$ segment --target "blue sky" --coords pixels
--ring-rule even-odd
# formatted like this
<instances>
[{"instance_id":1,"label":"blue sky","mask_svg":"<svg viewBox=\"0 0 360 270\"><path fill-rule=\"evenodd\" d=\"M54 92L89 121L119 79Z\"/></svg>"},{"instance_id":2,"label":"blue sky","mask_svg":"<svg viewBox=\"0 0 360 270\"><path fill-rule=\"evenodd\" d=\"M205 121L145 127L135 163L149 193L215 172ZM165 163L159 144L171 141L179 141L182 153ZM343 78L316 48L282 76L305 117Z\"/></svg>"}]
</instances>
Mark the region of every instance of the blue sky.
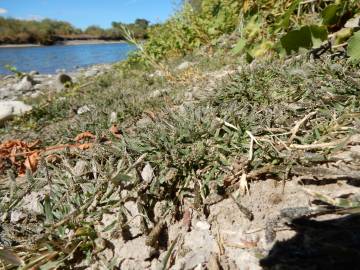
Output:
<instances>
[{"instance_id":1,"label":"blue sky","mask_svg":"<svg viewBox=\"0 0 360 270\"><path fill-rule=\"evenodd\" d=\"M102 27L110 27L112 21L128 23L132 22L137 18L144 18L154 23L161 22L168 18L178 7L179 0L0 0L0 16L10 17L22 19L39 19L48 18L68 21L77 27L84 28L90 25L98 25Z\"/></svg>"}]
</instances>

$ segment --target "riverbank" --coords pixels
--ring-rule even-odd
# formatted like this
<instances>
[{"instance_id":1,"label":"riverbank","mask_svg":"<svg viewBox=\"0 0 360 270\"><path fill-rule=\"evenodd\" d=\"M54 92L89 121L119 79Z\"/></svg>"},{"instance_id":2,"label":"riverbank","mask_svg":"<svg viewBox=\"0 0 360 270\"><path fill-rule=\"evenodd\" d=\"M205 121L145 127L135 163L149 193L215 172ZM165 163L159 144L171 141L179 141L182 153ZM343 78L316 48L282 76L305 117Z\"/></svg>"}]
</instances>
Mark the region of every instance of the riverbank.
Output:
<instances>
[{"instance_id":1,"label":"riverbank","mask_svg":"<svg viewBox=\"0 0 360 270\"><path fill-rule=\"evenodd\" d=\"M77 40L59 41L57 42L53 45L49 45L52 46L60 45L67 46L86 45L86 44L90 45L94 44L116 44L129 43L121 40L117 41L95 40L95 39L93 40ZM3 48L19 48L36 47L40 47L44 45L34 44L2 44L4 45L0 45L0 49Z\"/></svg>"},{"instance_id":2,"label":"riverbank","mask_svg":"<svg viewBox=\"0 0 360 270\"><path fill-rule=\"evenodd\" d=\"M1 140L12 139L12 143L2 144L3 156L0 194L6 199L8 180L4 171L12 169L16 176L17 191L9 203L4 203L8 218L2 223L3 235L10 247L27 261L36 260L44 265L51 260L52 265L81 267L110 268L114 265L122 269L194 269L200 265L213 269L275 269L280 265L285 269L305 269L344 259L344 254L353 254L353 246L359 238L359 223L350 216L342 218L348 209L340 205L359 205L357 197L360 188L350 179L358 179L359 129L358 101L360 90L360 72L344 61L327 58L317 62L308 62L304 56L286 61L258 61L248 65L230 56L224 55L210 58L196 57L172 63L168 68L171 77L160 70L143 70L114 67L101 75L81 78L73 85L59 92L53 91L36 99L26 99L34 106L31 111L8 122L1 130ZM350 256L348 262L353 265L355 256ZM47 253L38 255L39 246ZM19 157L23 153L32 153L27 157ZM347 235L346 243L338 240ZM18 153L14 161L10 153ZM34 170L25 173L26 166Z\"/></svg>"},{"instance_id":3,"label":"riverbank","mask_svg":"<svg viewBox=\"0 0 360 270\"><path fill-rule=\"evenodd\" d=\"M36 98L49 92L60 92L66 88L65 83L69 81L72 85L78 83L80 79L86 79L95 77L102 74L111 69L112 64L99 64L95 65L92 65L88 67L75 69L76 70L67 72L64 70L60 70L55 74L41 74L37 71L33 71L28 73L19 72L18 74L4 75L0 75L0 100L8 101L21 99L20 100L31 98ZM69 77L65 82L60 79L63 77Z\"/></svg>"}]
</instances>

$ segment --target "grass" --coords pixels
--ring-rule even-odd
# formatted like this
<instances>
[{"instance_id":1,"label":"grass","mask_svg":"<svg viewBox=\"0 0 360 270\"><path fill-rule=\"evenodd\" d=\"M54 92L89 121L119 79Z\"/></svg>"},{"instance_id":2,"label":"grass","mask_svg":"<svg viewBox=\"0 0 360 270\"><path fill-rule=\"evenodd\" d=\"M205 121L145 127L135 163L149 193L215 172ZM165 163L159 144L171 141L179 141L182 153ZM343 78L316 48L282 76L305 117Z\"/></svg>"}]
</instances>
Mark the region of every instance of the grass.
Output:
<instances>
[{"instance_id":1,"label":"grass","mask_svg":"<svg viewBox=\"0 0 360 270\"><path fill-rule=\"evenodd\" d=\"M2 132L10 134L35 126L35 132L25 133L28 138L42 138L44 145L73 142L76 135L87 130L98 136L94 147L85 151L67 148L57 152L55 160L44 157L35 174L29 172L20 186L16 180L1 189L1 205L3 233L0 237L1 242L11 242L9 249L26 263L23 269L41 265L43 270L56 266L64 268L69 265L91 265L97 258L102 231L111 231L114 237L119 234L125 237L129 218L124 207L125 201L135 201L142 216L142 233L146 235L157 235L153 231L159 220L153 209L158 202L167 202L161 219L169 215L178 220L183 215L182 204L185 198L203 209L212 195L228 196L235 189L239 188L239 175L246 174L248 181L264 179L269 176L280 181L289 180L302 169L311 168L318 163L307 157L319 156L326 157L343 148L350 141L352 135L359 134L360 120L359 98L360 90L359 81L354 75L357 70L343 63L328 61L311 63L303 59L285 63L280 61L259 63L247 67L233 75L206 96L182 106L181 97L191 85L175 85L158 78L150 79L140 72L125 74L111 72L98 79L86 88L74 89L45 101L26 117L9 124ZM116 121L122 133L120 140L113 136L109 130L111 124L109 119L112 112L116 112ZM25 195L31 196L38 207L37 215L23 210ZM103 215L109 213L118 216L117 222L99 231ZM154 171L154 178L147 183L140 172L147 162ZM95 109L83 115L73 115L72 110L84 105L95 105ZM12 212L17 210L27 215L14 226L10 222ZM151 97L150 93L158 89L171 89L163 97ZM139 125L139 119L148 120ZM106 143L101 142L103 137L107 138Z\"/></svg>"}]
</instances>

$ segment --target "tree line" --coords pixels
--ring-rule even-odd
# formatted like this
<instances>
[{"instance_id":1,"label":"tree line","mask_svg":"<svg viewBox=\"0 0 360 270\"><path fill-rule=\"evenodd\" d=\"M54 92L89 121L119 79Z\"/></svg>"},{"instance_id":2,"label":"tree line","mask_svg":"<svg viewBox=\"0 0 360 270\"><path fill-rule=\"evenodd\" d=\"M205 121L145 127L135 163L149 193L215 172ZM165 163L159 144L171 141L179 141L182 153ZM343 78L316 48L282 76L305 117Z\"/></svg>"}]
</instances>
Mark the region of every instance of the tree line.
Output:
<instances>
[{"instance_id":1,"label":"tree line","mask_svg":"<svg viewBox=\"0 0 360 270\"><path fill-rule=\"evenodd\" d=\"M93 25L88 27L84 30L75 27L68 22L46 19L40 21L32 20L21 20L17 19L0 17L0 44L34 44L51 45L59 41L65 40L84 39L122 40L126 39L125 38L122 30L124 26L132 32L135 38L140 39L146 39L148 34L149 21L142 19L136 19L134 23L126 24L119 22L112 22L112 27L108 29L104 29L98 26Z\"/></svg>"}]
</instances>

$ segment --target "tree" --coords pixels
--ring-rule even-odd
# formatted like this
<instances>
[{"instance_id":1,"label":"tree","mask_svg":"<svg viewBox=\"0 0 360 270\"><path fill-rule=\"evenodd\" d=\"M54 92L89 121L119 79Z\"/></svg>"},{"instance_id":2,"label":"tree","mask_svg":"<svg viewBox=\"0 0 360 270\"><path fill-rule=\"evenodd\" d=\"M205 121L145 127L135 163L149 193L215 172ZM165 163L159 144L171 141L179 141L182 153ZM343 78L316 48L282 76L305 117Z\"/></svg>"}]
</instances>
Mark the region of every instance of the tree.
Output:
<instances>
[{"instance_id":1,"label":"tree","mask_svg":"<svg viewBox=\"0 0 360 270\"><path fill-rule=\"evenodd\" d=\"M135 21L135 25L136 25L143 29L147 29L150 23L148 20L144 19L136 19Z\"/></svg>"},{"instance_id":2,"label":"tree","mask_svg":"<svg viewBox=\"0 0 360 270\"><path fill-rule=\"evenodd\" d=\"M84 33L92 36L101 37L105 35L105 30L98 26L95 25L87 27L85 31L84 32Z\"/></svg>"}]
</instances>

